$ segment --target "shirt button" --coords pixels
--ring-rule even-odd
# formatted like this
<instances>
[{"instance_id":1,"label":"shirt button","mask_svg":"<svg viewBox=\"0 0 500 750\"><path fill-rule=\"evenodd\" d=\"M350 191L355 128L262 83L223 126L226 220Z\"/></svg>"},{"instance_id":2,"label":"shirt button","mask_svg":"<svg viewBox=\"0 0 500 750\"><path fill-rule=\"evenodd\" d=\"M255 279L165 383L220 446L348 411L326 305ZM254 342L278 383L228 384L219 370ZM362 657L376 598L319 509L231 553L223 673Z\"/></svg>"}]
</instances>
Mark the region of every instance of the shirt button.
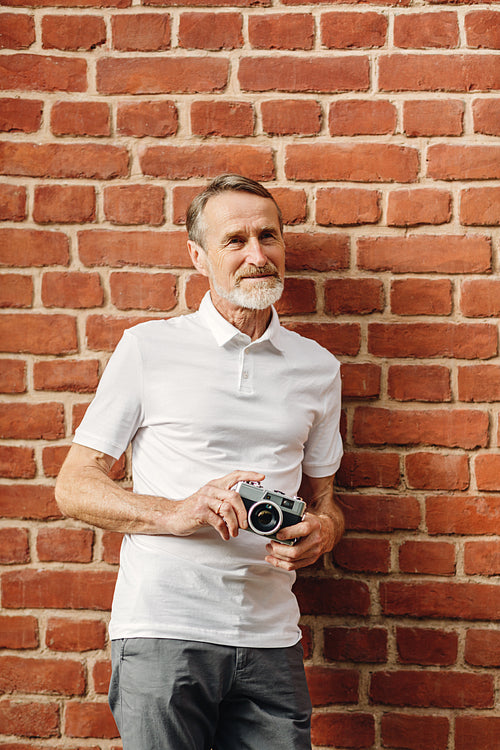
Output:
<instances>
[{"instance_id":1,"label":"shirt button","mask_svg":"<svg viewBox=\"0 0 500 750\"><path fill-rule=\"evenodd\" d=\"M242 374L242 378L246 380L247 378L248 380L248 372L246 371L245 370Z\"/></svg>"}]
</instances>

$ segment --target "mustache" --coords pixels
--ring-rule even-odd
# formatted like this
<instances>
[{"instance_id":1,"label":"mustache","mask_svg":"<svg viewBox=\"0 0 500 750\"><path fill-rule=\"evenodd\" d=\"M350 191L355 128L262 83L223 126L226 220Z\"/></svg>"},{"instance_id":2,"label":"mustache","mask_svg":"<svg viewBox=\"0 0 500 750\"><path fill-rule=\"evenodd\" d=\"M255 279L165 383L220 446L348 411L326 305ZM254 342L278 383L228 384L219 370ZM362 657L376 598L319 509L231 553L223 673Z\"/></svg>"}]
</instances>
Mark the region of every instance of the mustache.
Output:
<instances>
[{"instance_id":1,"label":"mustache","mask_svg":"<svg viewBox=\"0 0 500 750\"><path fill-rule=\"evenodd\" d=\"M249 266L245 268L239 270L235 280L238 282L243 278L248 277L274 276L279 278L279 273L277 267L272 263L268 262L265 266L258 267L254 266Z\"/></svg>"}]
</instances>

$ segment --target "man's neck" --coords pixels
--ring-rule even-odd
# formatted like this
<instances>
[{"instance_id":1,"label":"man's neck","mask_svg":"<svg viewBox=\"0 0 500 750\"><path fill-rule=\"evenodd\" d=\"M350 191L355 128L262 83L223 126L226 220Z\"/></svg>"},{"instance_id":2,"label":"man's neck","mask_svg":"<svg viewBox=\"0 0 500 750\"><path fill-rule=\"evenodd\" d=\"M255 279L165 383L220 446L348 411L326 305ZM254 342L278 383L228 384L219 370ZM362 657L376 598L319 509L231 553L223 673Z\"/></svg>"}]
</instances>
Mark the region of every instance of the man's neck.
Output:
<instances>
[{"instance_id":1,"label":"man's neck","mask_svg":"<svg viewBox=\"0 0 500 750\"><path fill-rule=\"evenodd\" d=\"M272 311L270 306L262 310L256 310L245 308L237 307L217 294L213 289L210 293L213 305L217 310L226 320L243 333L249 336L253 342L261 337L267 328L271 319Z\"/></svg>"}]
</instances>

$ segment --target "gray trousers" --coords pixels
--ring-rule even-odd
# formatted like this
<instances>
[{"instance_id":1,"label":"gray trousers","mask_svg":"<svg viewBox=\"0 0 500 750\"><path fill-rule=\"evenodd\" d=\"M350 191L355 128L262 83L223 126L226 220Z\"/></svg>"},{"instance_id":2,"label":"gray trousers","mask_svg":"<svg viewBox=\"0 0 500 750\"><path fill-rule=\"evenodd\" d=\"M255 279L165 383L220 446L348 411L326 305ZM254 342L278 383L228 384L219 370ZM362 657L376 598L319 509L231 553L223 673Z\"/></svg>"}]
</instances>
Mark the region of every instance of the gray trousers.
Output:
<instances>
[{"instance_id":1,"label":"gray trousers","mask_svg":"<svg viewBox=\"0 0 500 750\"><path fill-rule=\"evenodd\" d=\"M301 643L289 648L265 649L232 647L189 641L148 638L134 638L112 641L113 670L109 693L109 702L122 739L124 750L254 750L311 750L310 728L311 704L304 673Z\"/></svg>"}]
</instances>

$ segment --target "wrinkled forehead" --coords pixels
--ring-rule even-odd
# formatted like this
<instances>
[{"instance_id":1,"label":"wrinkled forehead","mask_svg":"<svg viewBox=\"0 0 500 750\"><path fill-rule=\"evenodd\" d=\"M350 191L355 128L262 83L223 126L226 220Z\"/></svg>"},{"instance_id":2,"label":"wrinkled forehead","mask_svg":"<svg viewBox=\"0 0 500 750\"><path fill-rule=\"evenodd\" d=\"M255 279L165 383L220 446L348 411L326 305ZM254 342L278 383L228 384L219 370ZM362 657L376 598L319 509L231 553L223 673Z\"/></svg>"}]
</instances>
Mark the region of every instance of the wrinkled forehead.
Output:
<instances>
[{"instance_id":1,"label":"wrinkled forehead","mask_svg":"<svg viewBox=\"0 0 500 750\"><path fill-rule=\"evenodd\" d=\"M281 223L277 207L272 199L241 191L228 191L209 198L203 210L203 221L205 232L209 233L242 229L249 230L267 227L276 228L281 231Z\"/></svg>"}]
</instances>

